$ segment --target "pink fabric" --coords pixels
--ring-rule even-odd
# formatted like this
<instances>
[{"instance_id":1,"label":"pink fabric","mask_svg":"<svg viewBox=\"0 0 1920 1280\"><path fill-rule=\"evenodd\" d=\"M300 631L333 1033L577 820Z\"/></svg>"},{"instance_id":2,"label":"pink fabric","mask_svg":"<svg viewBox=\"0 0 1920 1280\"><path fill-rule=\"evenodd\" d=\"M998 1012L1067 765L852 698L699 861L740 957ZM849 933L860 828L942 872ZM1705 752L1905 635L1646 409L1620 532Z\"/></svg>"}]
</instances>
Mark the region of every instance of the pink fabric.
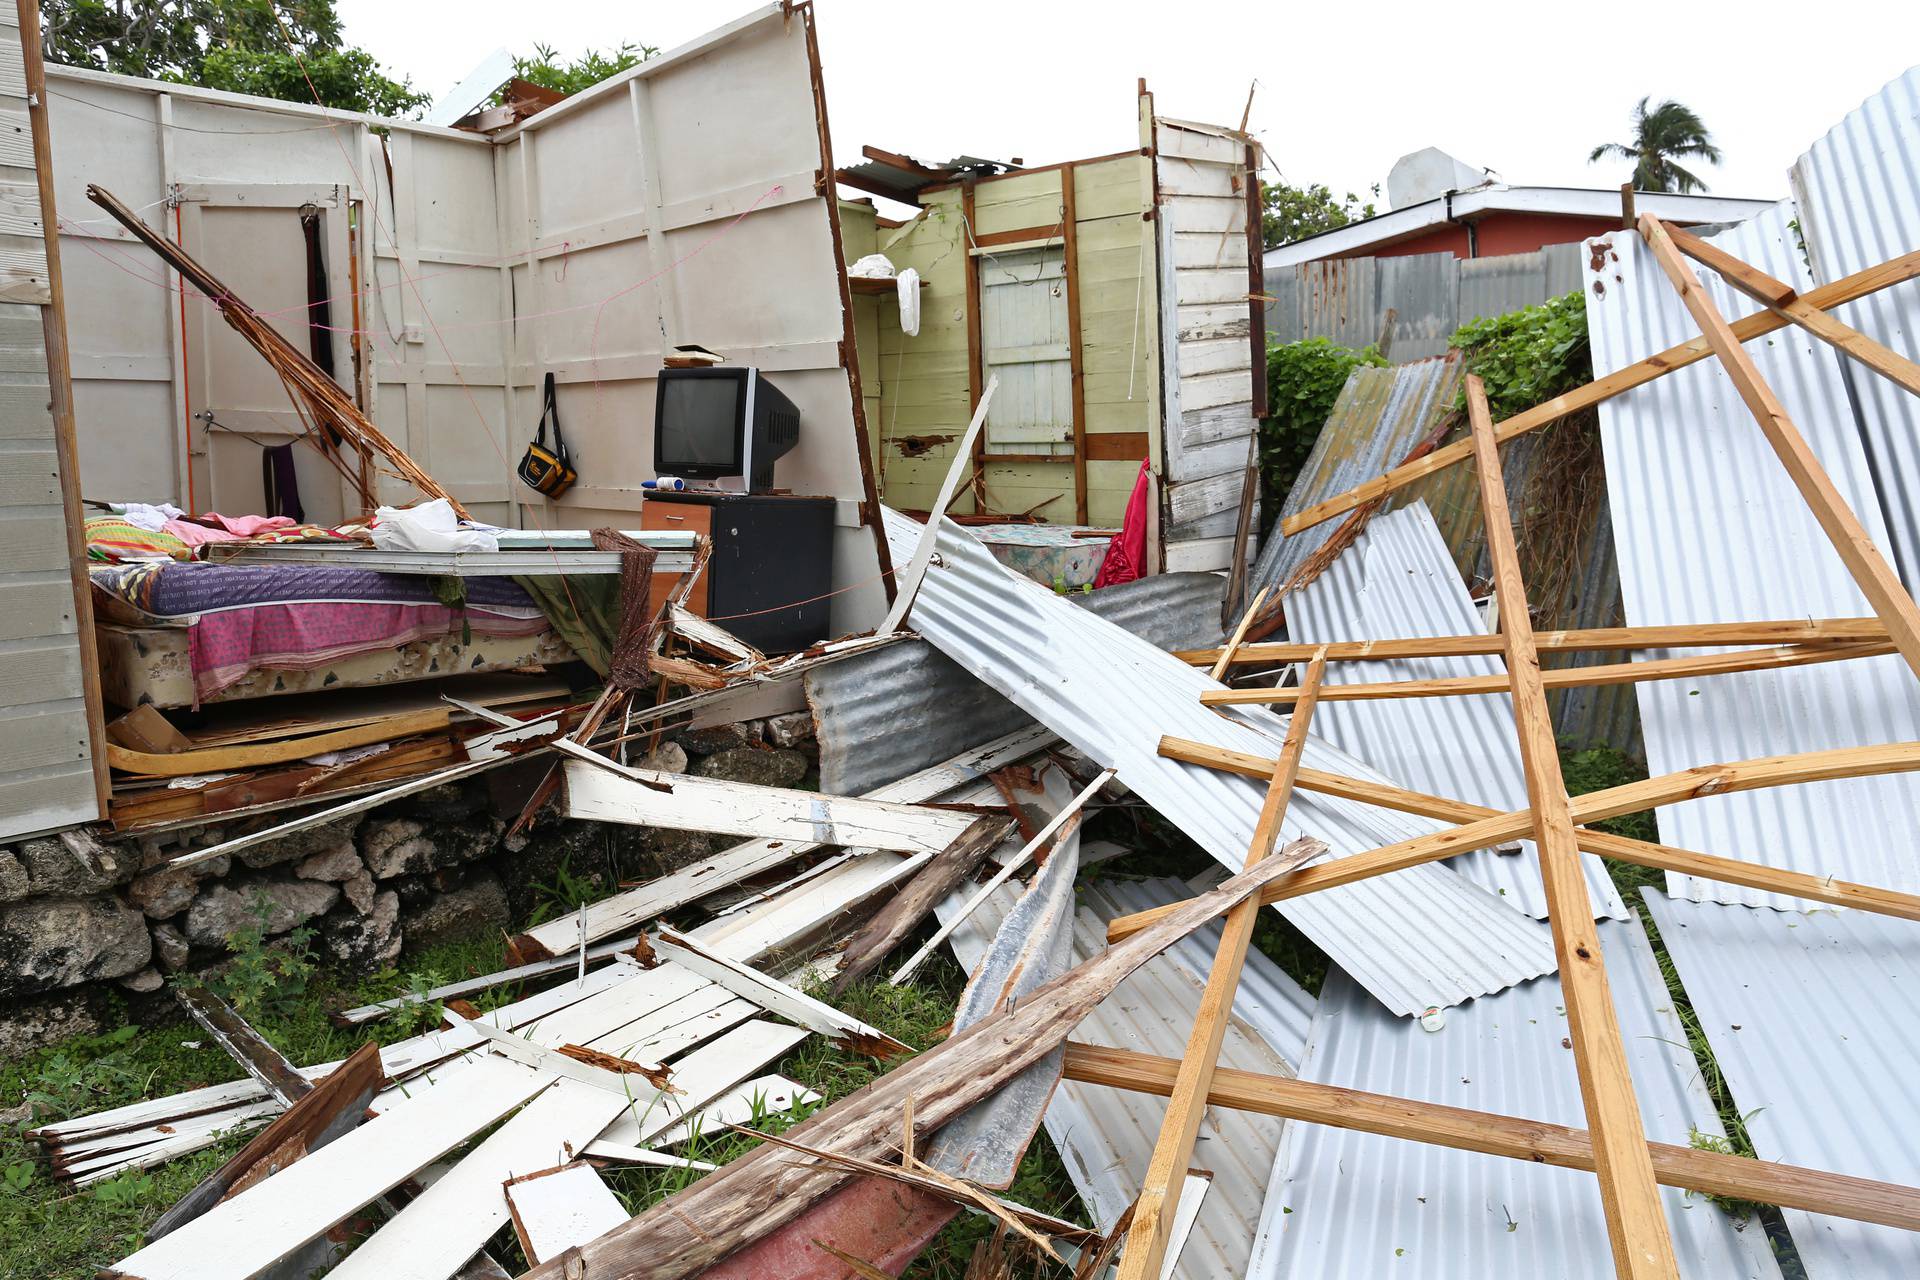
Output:
<instances>
[{"instance_id":1,"label":"pink fabric","mask_svg":"<svg viewBox=\"0 0 1920 1280\"><path fill-rule=\"evenodd\" d=\"M216 512L207 512L197 518L202 521L210 523L238 537L250 537L263 532L294 527L296 521L286 516L267 517L256 515L229 517Z\"/></svg>"},{"instance_id":2,"label":"pink fabric","mask_svg":"<svg viewBox=\"0 0 1920 1280\"><path fill-rule=\"evenodd\" d=\"M1143 460L1123 518L1119 534L1111 541L1093 584L1095 589L1132 581L1142 576L1146 563L1147 506L1150 487L1148 462Z\"/></svg>"},{"instance_id":3,"label":"pink fabric","mask_svg":"<svg viewBox=\"0 0 1920 1280\"><path fill-rule=\"evenodd\" d=\"M253 515L230 517L210 511L192 520L178 519L167 522L165 531L173 534L193 548L209 543L239 540L267 532L295 527L295 521L285 516L268 517Z\"/></svg>"},{"instance_id":4,"label":"pink fabric","mask_svg":"<svg viewBox=\"0 0 1920 1280\"><path fill-rule=\"evenodd\" d=\"M189 521L176 519L167 522L164 531L177 537L192 549L210 543L240 540L240 535L221 529L215 529Z\"/></svg>"},{"instance_id":5,"label":"pink fabric","mask_svg":"<svg viewBox=\"0 0 1920 1280\"><path fill-rule=\"evenodd\" d=\"M204 700L259 668L313 669L355 654L391 649L422 639L461 634L463 616L441 605L398 605L340 602L260 606L203 614L189 627L189 652L197 695ZM533 636L549 628L544 617L516 618L469 609L463 617L475 636Z\"/></svg>"}]
</instances>

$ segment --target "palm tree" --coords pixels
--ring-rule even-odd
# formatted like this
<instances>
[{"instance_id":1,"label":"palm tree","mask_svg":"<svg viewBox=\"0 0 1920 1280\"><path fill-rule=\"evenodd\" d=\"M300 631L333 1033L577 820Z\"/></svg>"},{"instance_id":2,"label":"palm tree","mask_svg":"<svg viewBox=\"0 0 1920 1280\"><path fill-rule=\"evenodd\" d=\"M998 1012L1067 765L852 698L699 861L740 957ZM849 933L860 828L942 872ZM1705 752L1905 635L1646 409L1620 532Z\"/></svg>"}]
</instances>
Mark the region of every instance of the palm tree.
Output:
<instances>
[{"instance_id":1,"label":"palm tree","mask_svg":"<svg viewBox=\"0 0 1920 1280\"><path fill-rule=\"evenodd\" d=\"M1642 97L1632 111L1634 139L1631 143L1609 142L1596 147L1589 156L1589 164L1614 155L1635 161L1633 181L1636 190L1688 193L1708 191L1707 183L1675 161L1677 157L1696 157L1717 165L1722 156L1700 117L1686 105L1668 99L1649 110L1649 97Z\"/></svg>"}]
</instances>

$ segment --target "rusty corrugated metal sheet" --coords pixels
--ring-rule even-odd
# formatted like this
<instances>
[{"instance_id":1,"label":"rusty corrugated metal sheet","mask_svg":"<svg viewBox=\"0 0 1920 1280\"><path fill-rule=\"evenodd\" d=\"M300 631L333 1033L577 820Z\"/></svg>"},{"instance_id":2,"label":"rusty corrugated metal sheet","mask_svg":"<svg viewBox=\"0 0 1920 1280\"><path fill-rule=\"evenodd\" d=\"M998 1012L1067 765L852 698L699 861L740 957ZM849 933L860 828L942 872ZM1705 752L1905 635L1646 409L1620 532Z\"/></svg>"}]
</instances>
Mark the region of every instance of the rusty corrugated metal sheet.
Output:
<instances>
[{"instance_id":1,"label":"rusty corrugated metal sheet","mask_svg":"<svg viewBox=\"0 0 1920 1280\"><path fill-rule=\"evenodd\" d=\"M1552 629L1618 626L1623 621L1604 475L1597 443L1579 434L1593 428L1574 420L1518 438L1501 455L1511 504L1520 517L1520 548L1536 625ZM1465 370L1457 354L1394 366L1355 369L1281 510L1284 517L1387 472L1454 412ZM1483 590L1490 577L1475 471L1464 465L1443 469L1390 496L1387 511L1425 502L1470 589ZM1549 696L1557 732L1574 746L1611 745L1639 758L1638 714L1631 685L1553 691ZM1289 538L1274 529L1252 574L1249 590L1281 587L1345 523L1334 519ZM1573 503L1575 528L1530 535L1530 530L1552 529L1558 503ZM1588 653L1568 665L1594 665L1617 656Z\"/></svg>"}]
</instances>

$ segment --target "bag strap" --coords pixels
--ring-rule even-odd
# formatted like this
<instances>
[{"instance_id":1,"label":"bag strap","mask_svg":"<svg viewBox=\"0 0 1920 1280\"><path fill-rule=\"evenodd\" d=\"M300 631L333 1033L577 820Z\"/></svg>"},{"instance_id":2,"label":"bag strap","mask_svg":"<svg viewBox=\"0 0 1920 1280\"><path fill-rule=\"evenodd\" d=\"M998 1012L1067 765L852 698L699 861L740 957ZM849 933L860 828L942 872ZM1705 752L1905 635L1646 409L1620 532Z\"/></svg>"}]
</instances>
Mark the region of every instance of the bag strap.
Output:
<instances>
[{"instance_id":1,"label":"bag strap","mask_svg":"<svg viewBox=\"0 0 1920 1280\"><path fill-rule=\"evenodd\" d=\"M548 423L551 419L554 435L553 451L563 465L570 466L569 454L562 435L557 405L555 373L548 371L545 376L543 395L543 408L536 435L536 442L544 447Z\"/></svg>"}]
</instances>

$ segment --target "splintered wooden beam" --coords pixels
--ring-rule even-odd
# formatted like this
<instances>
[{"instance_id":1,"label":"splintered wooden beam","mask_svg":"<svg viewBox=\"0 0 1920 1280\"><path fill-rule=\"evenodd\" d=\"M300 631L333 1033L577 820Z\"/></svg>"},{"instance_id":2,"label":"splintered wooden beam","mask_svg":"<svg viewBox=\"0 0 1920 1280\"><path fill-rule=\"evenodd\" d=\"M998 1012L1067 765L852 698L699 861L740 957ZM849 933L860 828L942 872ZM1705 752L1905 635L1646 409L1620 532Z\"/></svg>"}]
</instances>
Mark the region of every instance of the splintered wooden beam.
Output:
<instances>
[{"instance_id":1,"label":"splintered wooden beam","mask_svg":"<svg viewBox=\"0 0 1920 1280\"><path fill-rule=\"evenodd\" d=\"M1542 671L1542 688L1591 687L1692 678L1728 673L1780 669L1859 658L1882 656L1896 651L1890 640L1843 645L1789 646ZM1507 693L1510 684L1504 674L1423 679L1330 686L1319 695L1322 701L1368 700ZM1203 691L1199 698L1204 705L1282 704L1294 701L1301 695L1297 686L1266 688L1216 689Z\"/></svg>"},{"instance_id":2,"label":"splintered wooden beam","mask_svg":"<svg viewBox=\"0 0 1920 1280\"><path fill-rule=\"evenodd\" d=\"M1594 1172L1591 1134L1579 1128L1411 1100L1223 1066L1215 1074L1207 1097L1211 1105L1535 1163ZM1920 1230L1920 1189L1665 1143L1649 1142L1646 1148L1659 1183L1706 1194L1836 1216L1913 1231ZM1169 1096L1178 1077L1179 1062L1161 1056L1070 1041L1065 1048L1066 1079L1160 1096Z\"/></svg>"},{"instance_id":3,"label":"splintered wooden beam","mask_svg":"<svg viewBox=\"0 0 1920 1280\"><path fill-rule=\"evenodd\" d=\"M300 1076L305 1091L236 1154L165 1211L146 1232L146 1240L157 1240L200 1215L234 1192L244 1178L250 1185L270 1169L282 1167L292 1159L318 1149L360 1123L367 1113L367 1108L385 1082L378 1045L369 1041L315 1086Z\"/></svg>"},{"instance_id":4,"label":"splintered wooden beam","mask_svg":"<svg viewBox=\"0 0 1920 1280\"><path fill-rule=\"evenodd\" d=\"M1481 379L1467 375L1466 393L1487 544L1498 598L1515 721L1560 979L1616 1273L1624 1280L1678 1279L1678 1267L1653 1170L1582 867L1555 735L1548 708L1492 420Z\"/></svg>"},{"instance_id":5,"label":"splintered wooden beam","mask_svg":"<svg viewBox=\"0 0 1920 1280\"><path fill-rule=\"evenodd\" d=\"M1756 864L1580 827L1576 832L1583 851L1619 861L1911 920L1920 920L1920 895ZM1317 770L1302 768L1295 782L1298 788L1454 823L1469 823L1502 816L1498 809ZM1185 739L1162 737L1158 751L1164 757L1256 778L1267 778L1276 762L1272 759Z\"/></svg>"},{"instance_id":6,"label":"splintered wooden beam","mask_svg":"<svg viewBox=\"0 0 1920 1280\"><path fill-rule=\"evenodd\" d=\"M1203 994L1134 1211L1119 1269L1119 1280L1156 1280L1161 1275L1184 1184L1242 972L1260 910L1259 902L1247 899L1228 912ZM1244 863L1251 866L1267 861L1274 851L1304 751L1308 726L1326 666L1324 656L1310 660L1302 680L1302 697L1291 717ZM1247 616L1259 607L1256 599Z\"/></svg>"},{"instance_id":7,"label":"splintered wooden beam","mask_svg":"<svg viewBox=\"0 0 1920 1280\"><path fill-rule=\"evenodd\" d=\"M1725 372L1866 599L1888 629L1891 639L1916 675L1920 675L1920 610L1884 556L1877 548L1806 441L1676 247L1662 224L1650 215L1641 216L1641 234L1720 361Z\"/></svg>"},{"instance_id":8,"label":"splintered wooden beam","mask_svg":"<svg viewBox=\"0 0 1920 1280\"><path fill-rule=\"evenodd\" d=\"M1004 1006L787 1131L788 1140L831 1153L878 1160L898 1148L902 1117L910 1106L917 1137L926 1135L1005 1087L1008 1081L1059 1046L1092 1009L1149 959L1240 902L1286 869L1279 860L1248 868L1209 893L1189 901L1154 928L1120 946L1108 948L1009 1007ZM771 1144L763 1144L571 1253L533 1268L522 1280L568 1280L573 1276L647 1275L651 1280L673 1280L698 1273L795 1218L847 1181L847 1171Z\"/></svg>"},{"instance_id":9,"label":"splintered wooden beam","mask_svg":"<svg viewBox=\"0 0 1920 1280\"><path fill-rule=\"evenodd\" d=\"M1579 629L1535 633L1537 647L1543 652L1572 653L1735 645L1783 645L1848 644L1886 640L1887 629L1876 617L1814 620L1800 619L1749 622ZM1503 642L1497 634L1466 635L1330 642L1326 644L1266 642L1239 645L1230 664L1305 662L1323 647L1329 662L1493 655L1503 653ZM1226 652L1222 647L1175 651L1175 657L1192 665L1212 665Z\"/></svg>"},{"instance_id":10,"label":"splintered wooden beam","mask_svg":"<svg viewBox=\"0 0 1920 1280\"><path fill-rule=\"evenodd\" d=\"M1687 799L1801 783L1920 771L1920 740L1866 747L1856 747L1703 766L1585 794L1571 800L1573 821L1590 823ZM1532 811L1520 810L1297 870L1261 891L1262 902L1272 903L1481 849L1508 844L1532 835ZM1119 941L1181 906L1175 903L1112 919L1108 927L1109 941ZM1303 769L1300 785L1337 793L1333 787L1318 788Z\"/></svg>"},{"instance_id":11,"label":"splintered wooden beam","mask_svg":"<svg viewBox=\"0 0 1920 1280\"><path fill-rule=\"evenodd\" d=\"M1723 276L1732 287L1763 304L1825 342L1915 394L1920 394L1920 365L1799 298L1792 287L1705 240L1668 223L1662 224L1677 249Z\"/></svg>"},{"instance_id":12,"label":"splintered wooden beam","mask_svg":"<svg viewBox=\"0 0 1920 1280\"><path fill-rule=\"evenodd\" d=\"M1709 357L1715 350L1703 336L1672 347L1500 422L1495 429L1500 444ZM1461 439L1281 521L1283 535L1292 536L1472 457L1471 441ZM1801 302L1815 310L1828 310L1920 276L1920 249L1801 295ZM1729 331L1739 343L1784 329L1791 320L1772 310L1751 314L1732 324Z\"/></svg>"},{"instance_id":13,"label":"splintered wooden beam","mask_svg":"<svg viewBox=\"0 0 1920 1280\"><path fill-rule=\"evenodd\" d=\"M837 996L875 969L901 943L938 904L967 880L980 865L1016 828L1015 819L985 815L973 822L954 842L938 854L876 912L845 946L831 990Z\"/></svg>"}]
</instances>

